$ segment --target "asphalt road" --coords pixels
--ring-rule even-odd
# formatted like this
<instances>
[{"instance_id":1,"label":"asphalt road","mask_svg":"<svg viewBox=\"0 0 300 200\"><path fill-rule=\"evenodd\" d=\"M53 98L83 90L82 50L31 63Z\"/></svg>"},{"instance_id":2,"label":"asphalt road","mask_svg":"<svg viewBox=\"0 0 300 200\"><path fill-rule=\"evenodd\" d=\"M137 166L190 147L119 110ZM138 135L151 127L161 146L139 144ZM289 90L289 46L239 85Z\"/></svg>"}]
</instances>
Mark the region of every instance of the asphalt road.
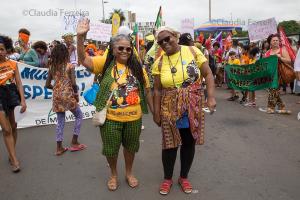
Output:
<instances>
[{"instance_id":1,"label":"asphalt road","mask_svg":"<svg viewBox=\"0 0 300 200\"><path fill-rule=\"evenodd\" d=\"M87 150L72 153L68 152L60 157L54 156L55 146L55 126L49 126L19 130L19 138L17 146L18 156L21 162L22 170L19 174L12 174L8 165L8 160L3 142L0 143L0 200L107 200L111 199L124 200L149 200L166 199L179 200L183 199L212 200L300 200L300 122L295 117L300 110L300 106L294 103L300 100L300 96L286 95L282 97L292 111L293 115L270 115L260 112L256 109L242 107L239 103L225 101L228 91L220 88L217 92L217 111L213 116L207 115L206 122L206 140L205 144L196 148L195 159L189 176L194 188L193 194L187 195L182 193L178 185L174 184L168 197L159 195L158 188L163 176L161 160L161 136L160 129L155 126L150 115L144 116L145 129L141 136L141 147L139 152L136 156L134 171L140 182L139 188L132 189L126 184L124 176L124 160L120 150L118 167L120 186L116 192L107 191L106 182L109 175L109 170L105 157L101 155L101 142L98 128L93 127L90 120L85 120L83 124L80 141L88 146ZM72 123L68 123L65 130L65 145L69 144L72 134ZM259 92L257 99L259 106L265 106L266 92ZM179 159L177 159L173 180L177 180L179 173Z\"/></svg>"}]
</instances>

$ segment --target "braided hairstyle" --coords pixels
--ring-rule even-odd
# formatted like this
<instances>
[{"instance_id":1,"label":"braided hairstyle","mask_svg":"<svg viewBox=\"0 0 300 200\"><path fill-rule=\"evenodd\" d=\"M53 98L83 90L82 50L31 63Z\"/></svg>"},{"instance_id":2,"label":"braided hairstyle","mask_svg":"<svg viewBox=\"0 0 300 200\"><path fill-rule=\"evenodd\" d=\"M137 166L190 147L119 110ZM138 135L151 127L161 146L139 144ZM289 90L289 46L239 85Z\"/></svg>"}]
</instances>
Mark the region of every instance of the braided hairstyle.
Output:
<instances>
[{"instance_id":1,"label":"braided hairstyle","mask_svg":"<svg viewBox=\"0 0 300 200\"><path fill-rule=\"evenodd\" d=\"M127 61L127 65L133 75L137 78L140 83L140 84L144 85L145 81L144 78L143 69L142 65L138 59L137 55L133 52L134 50L134 46L132 42L131 37L123 34L121 34L112 38L109 45L107 57L104 67L103 74L104 74L107 69L108 69L112 62L115 62L115 57L113 54L113 48L116 43L117 42L121 40L126 40L130 42L130 46L132 47L132 51L130 56Z\"/></svg>"},{"instance_id":2,"label":"braided hairstyle","mask_svg":"<svg viewBox=\"0 0 300 200\"><path fill-rule=\"evenodd\" d=\"M53 49L50 56L50 61L51 59L50 66L50 72L53 74L57 73L55 72L65 73L66 69L66 66L69 61L69 53L67 47L63 44L57 44Z\"/></svg>"}]
</instances>

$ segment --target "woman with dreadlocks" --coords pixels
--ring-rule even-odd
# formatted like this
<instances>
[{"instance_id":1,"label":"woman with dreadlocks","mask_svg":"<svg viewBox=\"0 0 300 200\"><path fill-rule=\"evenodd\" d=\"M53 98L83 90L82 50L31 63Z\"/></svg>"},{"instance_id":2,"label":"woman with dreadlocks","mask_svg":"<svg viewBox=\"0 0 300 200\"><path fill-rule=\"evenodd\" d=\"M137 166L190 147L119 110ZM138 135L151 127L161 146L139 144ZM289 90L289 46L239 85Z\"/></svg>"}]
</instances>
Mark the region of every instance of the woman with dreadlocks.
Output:
<instances>
[{"instance_id":1,"label":"woman with dreadlocks","mask_svg":"<svg viewBox=\"0 0 300 200\"><path fill-rule=\"evenodd\" d=\"M125 177L127 182L130 187L134 188L138 186L138 181L132 173L132 168L135 154L139 149L139 137L141 132L142 120L142 113L147 113L147 101L151 111L153 111L153 106L150 88L149 80L146 72L143 68L137 57L133 52L133 46L129 36L121 34L114 37L111 41L108 53L103 56L97 56L92 58L87 56L84 51L84 39L89 29L89 19L84 19L78 22L77 33L77 50L80 63L95 74L102 74L102 80L100 86L101 87L94 104L98 112L104 108L109 97L112 94L106 118L104 125L100 127L100 131L103 144L103 154L106 158L110 167L111 175L107 183L108 189L112 191L116 190L118 186L117 171L117 160L119 149L122 143L125 161L126 173ZM144 89L146 92L146 98L144 94Z\"/></svg>"},{"instance_id":2,"label":"woman with dreadlocks","mask_svg":"<svg viewBox=\"0 0 300 200\"><path fill-rule=\"evenodd\" d=\"M53 105L52 110L57 113L57 122L56 133L57 149L55 155L60 156L68 150L73 151L79 151L85 149L86 145L78 143L78 138L80 131L83 115L80 108L78 104L79 98L78 93L78 89L76 84L75 75L75 70L73 65L69 61L69 55L67 47L63 44L57 44L53 49L50 56L51 62L46 83L46 87L53 90ZM63 135L65 120L65 112L69 110L75 115L75 121L74 132L70 148L64 148L62 144L63 139ZM51 82L54 78L54 85L51 84Z\"/></svg>"}]
</instances>

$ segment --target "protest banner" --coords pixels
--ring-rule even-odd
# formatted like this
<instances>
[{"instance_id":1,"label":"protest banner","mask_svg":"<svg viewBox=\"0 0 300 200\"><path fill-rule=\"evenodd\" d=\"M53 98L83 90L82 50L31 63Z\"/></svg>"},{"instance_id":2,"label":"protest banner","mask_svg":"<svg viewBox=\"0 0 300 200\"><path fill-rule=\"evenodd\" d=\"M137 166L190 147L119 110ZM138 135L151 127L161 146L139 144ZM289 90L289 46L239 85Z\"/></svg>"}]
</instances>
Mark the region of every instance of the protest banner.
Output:
<instances>
[{"instance_id":1,"label":"protest banner","mask_svg":"<svg viewBox=\"0 0 300 200\"><path fill-rule=\"evenodd\" d=\"M24 95L26 100L27 108L26 113L26 117L21 118L18 122L18 128L24 128L34 126L39 126L44 125L55 124L57 121L56 113L52 111L52 90L45 88L45 84L48 74L48 69L43 68L39 68L27 65L23 63L18 63L18 68L20 73L24 91ZM76 82L79 89L80 99L79 104L83 114L83 119L91 118L95 111L95 107L87 103L82 96L84 91L89 89L93 83L94 75L89 72L82 67L78 67L76 70ZM66 114L66 120L67 122L75 120L74 116L69 110Z\"/></svg>"},{"instance_id":2,"label":"protest banner","mask_svg":"<svg viewBox=\"0 0 300 200\"><path fill-rule=\"evenodd\" d=\"M181 28L180 32L183 33L190 33L193 39L194 39L194 19L192 18L190 19L183 19L181 22Z\"/></svg>"},{"instance_id":3,"label":"protest banner","mask_svg":"<svg viewBox=\"0 0 300 200\"><path fill-rule=\"evenodd\" d=\"M236 90L246 91L253 91L260 90L268 88L278 88L278 70L277 68L278 64L278 60L277 56L271 56L267 58L263 58L259 60L254 64L246 65L226 65L225 68L226 74L228 78L228 86Z\"/></svg>"},{"instance_id":4,"label":"protest banner","mask_svg":"<svg viewBox=\"0 0 300 200\"><path fill-rule=\"evenodd\" d=\"M277 24L275 18L271 18L266 20L256 22L248 25L248 30L250 42L253 42L265 39L271 34L273 34L277 33Z\"/></svg>"},{"instance_id":5,"label":"protest banner","mask_svg":"<svg viewBox=\"0 0 300 200\"><path fill-rule=\"evenodd\" d=\"M97 22L95 23L90 23L90 29L88 33L87 34L87 39L91 39L104 42L109 42L112 35L112 24L108 24Z\"/></svg>"}]
</instances>

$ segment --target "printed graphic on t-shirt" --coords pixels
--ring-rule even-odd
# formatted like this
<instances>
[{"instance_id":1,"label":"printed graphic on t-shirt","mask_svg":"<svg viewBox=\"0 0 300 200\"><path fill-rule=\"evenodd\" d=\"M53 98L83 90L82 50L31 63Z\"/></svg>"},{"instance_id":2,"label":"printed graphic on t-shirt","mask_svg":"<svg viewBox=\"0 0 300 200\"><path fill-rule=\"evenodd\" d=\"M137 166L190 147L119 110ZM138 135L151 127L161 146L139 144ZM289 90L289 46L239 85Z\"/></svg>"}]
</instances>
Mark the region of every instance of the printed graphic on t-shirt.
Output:
<instances>
[{"instance_id":1,"label":"printed graphic on t-shirt","mask_svg":"<svg viewBox=\"0 0 300 200\"><path fill-rule=\"evenodd\" d=\"M200 71L199 67L198 67L196 62L193 59L187 66L187 70L188 76L189 78L184 81L183 86L187 86L195 82L199 79L200 75Z\"/></svg>"},{"instance_id":2,"label":"printed graphic on t-shirt","mask_svg":"<svg viewBox=\"0 0 300 200\"><path fill-rule=\"evenodd\" d=\"M130 75L128 75L126 79L126 83L125 83L118 85L118 86L117 90L115 90L111 100L111 108L115 109L119 108L123 108L131 105L135 105L139 103L140 99L139 96L139 92L138 87L137 80L134 76Z\"/></svg>"},{"instance_id":3,"label":"printed graphic on t-shirt","mask_svg":"<svg viewBox=\"0 0 300 200\"><path fill-rule=\"evenodd\" d=\"M14 70L9 66L11 65L3 65L5 66L1 66L0 69L0 82L1 84L5 84L12 81L9 79L12 79L14 74Z\"/></svg>"}]
</instances>

